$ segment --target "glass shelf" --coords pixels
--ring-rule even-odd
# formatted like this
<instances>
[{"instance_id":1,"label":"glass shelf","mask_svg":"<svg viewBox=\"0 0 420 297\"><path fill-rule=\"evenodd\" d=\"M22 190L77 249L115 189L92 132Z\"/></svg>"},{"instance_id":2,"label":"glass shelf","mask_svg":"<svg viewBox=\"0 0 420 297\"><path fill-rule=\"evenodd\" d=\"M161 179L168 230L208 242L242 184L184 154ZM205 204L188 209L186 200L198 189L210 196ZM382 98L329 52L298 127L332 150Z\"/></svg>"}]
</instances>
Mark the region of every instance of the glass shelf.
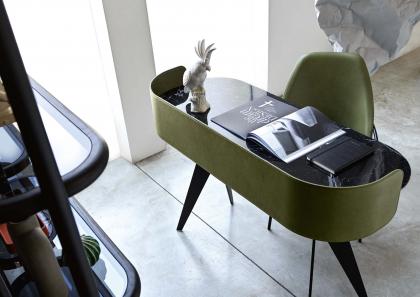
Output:
<instances>
[{"instance_id":1,"label":"glass shelf","mask_svg":"<svg viewBox=\"0 0 420 297\"><path fill-rule=\"evenodd\" d=\"M74 198L70 198L70 202L72 209L80 234L89 235L98 240L101 250L100 257L97 263L91 267L98 285L99 291L103 297L111 296L119 297L128 296L138 296L140 289L140 280L137 273L132 265L109 239L104 232L93 220L78 202ZM9 257L14 258L16 262L16 268L9 269L4 271L4 276L11 287L13 292L19 297L24 291L27 296L39 296L34 285L28 280L24 270L20 265L15 255L9 255ZM59 259L61 256L62 247L57 235L52 240L54 247L54 251ZM63 273L68 281L71 288L72 280L67 268L63 266ZM7 252L5 247L1 245L0 249L2 258L7 258ZM72 293L71 296L78 296Z\"/></svg>"}]
</instances>

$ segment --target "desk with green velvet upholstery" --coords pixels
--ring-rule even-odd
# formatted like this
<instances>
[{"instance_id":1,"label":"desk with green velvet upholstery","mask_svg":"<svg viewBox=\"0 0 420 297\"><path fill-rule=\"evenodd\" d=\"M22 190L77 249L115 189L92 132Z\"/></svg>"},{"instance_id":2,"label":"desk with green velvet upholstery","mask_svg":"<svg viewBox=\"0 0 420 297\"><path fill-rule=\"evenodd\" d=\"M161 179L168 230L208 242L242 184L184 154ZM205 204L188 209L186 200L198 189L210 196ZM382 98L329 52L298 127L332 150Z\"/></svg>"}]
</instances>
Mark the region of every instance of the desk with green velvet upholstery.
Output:
<instances>
[{"instance_id":1,"label":"desk with green velvet upholstery","mask_svg":"<svg viewBox=\"0 0 420 297\"><path fill-rule=\"evenodd\" d=\"M281 100L280 98L238 80L222 78L208 79L205 85L208 100L212 106L207 114L191 114L187 98L188 94L183 93L182 82L183 67L178 67L160 74L151 82L151 96L157 131L160 137L195 162L196 166L177 229L182 230L210 174L219 179L290 230L305 237L328 242L337 257L359 296L367 296L349 241L365 237L377 231L391 220L397 208L400 190L408 181L410 176L410 168L408 162L395 150L350 129L346 129L347 135L371 145L376 150L372 156L353 165L336 176L331 176L310 165L304 157L287 164L275 158L259 147L244 141L211 121L213 117L250 101L265 97L269 100Z\"/></svg>"}]
</instances>

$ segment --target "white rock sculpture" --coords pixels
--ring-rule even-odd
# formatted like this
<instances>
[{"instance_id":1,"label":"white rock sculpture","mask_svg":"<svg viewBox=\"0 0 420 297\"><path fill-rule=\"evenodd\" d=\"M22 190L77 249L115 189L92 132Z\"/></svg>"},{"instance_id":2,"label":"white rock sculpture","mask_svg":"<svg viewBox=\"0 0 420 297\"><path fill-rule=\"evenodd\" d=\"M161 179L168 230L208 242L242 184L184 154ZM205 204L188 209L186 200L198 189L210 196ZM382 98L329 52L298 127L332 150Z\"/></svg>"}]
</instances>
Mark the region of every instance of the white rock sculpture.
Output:
<instances>
[{"instance_id":1,"label":"white rock sculpture","mask_svg":"<svg viewBox=\"0 0 420 297\"><path fill-rule=\"evenodd\" d=\"M205 44L205 39L199 41L197 46L195 47L195 51L198 56L201 59L196 63L189 69L184 72L183 78L184 92L191 92L189 97L191 102L191 112L200 113L205 113L210 107L209 103L207 102L205 90L203 86L205 80L207 76L207 71L211 71L210 62L211 55L215 48L212 48L214 44L209 45L206 49Z\"/></svg>"},{"instance_id":2,"label":"white rock sculpture","mask_svg":"<svg viewBox=\"0 0 420 297\"><path fill-rule=\"evenodd\" d=\"M0 79L0 127L6 125L10 124L14 122L15 122L14 116L8 101L7 95L4 88L2 81Z\"/></svg>"},{"instance_id":3,"label":"white rock sculpture","mask_svg":"<svg viewBox=\"0 0 420 297\"><path fill-rule=\"evenodd\" d=\"M355 52L361 55L364 59L370 72L373 73L381 66L397 56L399 52L409 40L413 26L420 20L420 0L315 0L315 5L317 12L318 22L321 28L326 34L333 47L334 51L339 52Z\"/></svg>"}]
</instances>

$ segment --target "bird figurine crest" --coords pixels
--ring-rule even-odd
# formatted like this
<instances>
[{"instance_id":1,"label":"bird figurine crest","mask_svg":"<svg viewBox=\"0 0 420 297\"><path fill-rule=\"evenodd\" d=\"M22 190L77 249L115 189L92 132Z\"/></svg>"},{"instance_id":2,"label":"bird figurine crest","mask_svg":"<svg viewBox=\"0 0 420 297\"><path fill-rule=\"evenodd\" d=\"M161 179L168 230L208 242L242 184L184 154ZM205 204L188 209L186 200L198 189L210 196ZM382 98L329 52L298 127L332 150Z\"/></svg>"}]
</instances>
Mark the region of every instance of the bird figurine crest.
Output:
<instances>
[{"instance_id":1,"label":"bird figurine crest","mask_svg":"<svg viewBox=\"0 0 420 297\"><path fill-rule=\"evenodd\" d=\"M12 110L9 104L6 92L3 85L2 81L0 79L0 127L13 123L15 120Z\"/></svg>"},{"instance_id":2,"label":"bird figurine crest","mask_svg":"<svg viewBox=\"0 0 420 297\"><path fill-rule=\"evenodd\" d=\"M190 92L191 112L198 113L203 113L207 112L210 107L209 103L207 101L204 87L203 86L205 80L207 76L207 71L211 71L210 60L212 53L216 48L213 48L214 44L209 45L206 49L205 44L205 39L200 40L195 48L196 53L200 59L199 61L195 63L192 67L184 72L183 78L184 92Z\"/></svg>"}]
</instances>

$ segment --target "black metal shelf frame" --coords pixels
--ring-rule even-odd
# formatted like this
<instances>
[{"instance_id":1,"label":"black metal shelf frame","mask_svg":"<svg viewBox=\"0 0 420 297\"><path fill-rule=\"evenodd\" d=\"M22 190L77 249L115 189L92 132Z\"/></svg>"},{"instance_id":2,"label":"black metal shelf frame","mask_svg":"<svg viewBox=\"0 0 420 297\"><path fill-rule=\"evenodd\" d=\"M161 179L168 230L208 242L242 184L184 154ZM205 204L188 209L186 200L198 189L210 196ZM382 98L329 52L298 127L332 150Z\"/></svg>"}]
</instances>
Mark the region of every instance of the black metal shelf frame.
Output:
<instances>
[{"instance_id":1,"label":"black metal shelf frame","mask_svg":"<svg viewBox=\"0 0 420 297\"><path fill-rule=\"evenodd\" d=\"M3 1L0 0L0 73L13 111L21 133L24 144L31 160L35 174L39 183L40 189L2 201L1 209L8 209L7 221L19 221L26 215L34 214L38 210L44 208L48 209L62 245L68 252L69 267L74 281L80 296L98 296L98 291L89 265L85 256L78 230L68 200L68 196L71 188L66 188L58 169L32 89L9 20ZM70 175L68 183L72 180ZM83 184L78 186L83 188Z\"/></svg>"},{"instance_id":2,"label":"black metal shelf frame","mask_svg":"<svg viewBox=\"0 0 420 297\"><path fill-rule=\"evenodd\" d=\"M80 132L87 136L91 142L91 150L88 156L79 166L62 177L67 193L69 197L78 193L93 183L106 167L109 155L107 146L104 140L97 134L79 118L70 111L66 107L34 80L30 78L30 83L33 89L45 98L47 102L61 113L67 119L80 129ZM47 208L46 202L42 199L41 191L38 187L32 190L14 197L13 200L4 200L0 201L0 223L10 221L23 219L32 214ZM7 127L16 138L20 137L15 128ZM20 157L22 164L26 157L26 153Z\"/></svg>"}]
</instances>

